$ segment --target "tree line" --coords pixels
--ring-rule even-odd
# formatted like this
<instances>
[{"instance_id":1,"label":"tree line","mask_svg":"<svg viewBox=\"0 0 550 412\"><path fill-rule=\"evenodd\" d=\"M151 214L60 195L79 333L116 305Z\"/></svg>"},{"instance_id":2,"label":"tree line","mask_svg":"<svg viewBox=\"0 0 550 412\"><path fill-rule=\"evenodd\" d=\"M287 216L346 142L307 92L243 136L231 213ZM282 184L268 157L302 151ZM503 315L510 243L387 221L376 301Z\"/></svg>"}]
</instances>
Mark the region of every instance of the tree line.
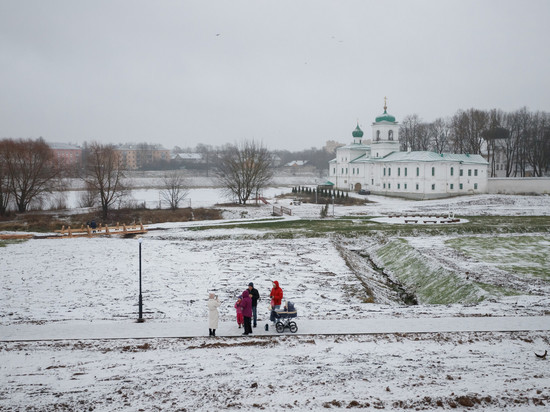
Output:
<instances>
[{"instance_id":1,"label":"tree line","mask_svg":"<svg viewBox=\"0 0 550 412\"><path fill-rule=\"evenodd\" d=\"M58 162L53 151L43 139L29 139L0 139L0 217L8 214L10 206L15 205L16 212L23 213L29 210L32 205L37 205L54 192L67 190L67 177L74 176L75 169L69 170L62 162ZM238 144L225 146L223 151L219 152L215 172L215 176L225 190L227 196L244 205L253 195L258 196L261 190L269 184L273 174L271 153L264 147L255 141L244 141ZM113 207L120 206L128 191L124 184L125 172L121 155L113 145L93 143L86 146L82 167L78 172L78 177L83 181L85 189L81 194L80 206L90 208L98 207L101 211L103 218L107 218L109 212ZM188 190L185 185L182 171L175 170L165 172L161 185L160 195L169 205L172 210L176 210L188 194Z\"/></svg>"},{"instance_id":2,"label":"tree line","mask_svg":"<svg viewBox=\"0 0 550 412\"><path fill-rule=\"evenodd\" d=\"M33 206L39 206L46 198L54 192L65 190L67 186L66 178L73 175L74 171L66 167L63 162L58 162L53 151L43 139L13 139L9 138L0 140L0 216L5 216L9 211L10 205L14 205L17 212L22 213L27 211ZM87 203L90 205L99 204L105 217L110 208L124 195L123 179L124 175L120 157L115 151L113 145L103 145L94 143L89 146L84 167L80 172L79 177L83 180L86 189L83 197L87 197Z\"/></svg>"},{"instance_id":3,"label":"tree line","mask_svg":"<svg viewBox=\"0 0 550 412\"><path fill-rule=\"evenodd\" d=\"M505 112L499 109L485 110L472 109L466 110L458 110L452 117L435 119L432 123L425 122L416 114L405 116L400 126L401 150L424 151L479 154L486 156L491 168L490 177L496 176L498 170L503 170L506 177L524 177L529 173L538 177L548 173L550 166L550 113L539 111L533 112L524 107L512 112Z\"/></svg>"}]
</instances>

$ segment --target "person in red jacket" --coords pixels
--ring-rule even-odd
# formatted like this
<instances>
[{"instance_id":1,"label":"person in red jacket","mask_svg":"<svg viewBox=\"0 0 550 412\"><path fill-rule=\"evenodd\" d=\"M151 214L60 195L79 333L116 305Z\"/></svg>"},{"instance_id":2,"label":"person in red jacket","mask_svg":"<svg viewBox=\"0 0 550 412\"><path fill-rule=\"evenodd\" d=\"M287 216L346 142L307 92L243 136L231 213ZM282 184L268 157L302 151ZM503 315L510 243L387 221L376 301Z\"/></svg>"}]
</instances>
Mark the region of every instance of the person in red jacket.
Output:
<instances>
[{"instance_id":1,"label":"person in red jacket","mask_svg":"<svg viewBox=\"0 0 550 412\"><path fill-rule=\"evenodd\" d=\"M283 291L280 287L278 281L277 282L276 280L272 282L273 286L272 291L271 289L270 297L272 300L272 305L271 303L272 309L270 319L274 323L276 319L275 314L275 310L279 308L280 308L281 303L283 298Z\"/></svg>"}]
</instances>

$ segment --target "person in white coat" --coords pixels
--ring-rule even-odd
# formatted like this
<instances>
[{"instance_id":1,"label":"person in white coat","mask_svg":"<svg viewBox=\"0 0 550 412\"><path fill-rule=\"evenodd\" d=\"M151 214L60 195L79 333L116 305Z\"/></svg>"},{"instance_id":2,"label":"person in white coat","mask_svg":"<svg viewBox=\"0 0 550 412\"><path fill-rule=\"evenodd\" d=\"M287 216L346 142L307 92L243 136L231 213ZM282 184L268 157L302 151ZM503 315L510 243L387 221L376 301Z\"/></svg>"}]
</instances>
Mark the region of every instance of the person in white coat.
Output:
<instances>
[{"instance_id":1,"label":"person in white coat","mask_svg":"<svg viewBox=\"0 0 550 412\"><path fill-rule=\"evenodd\" d=\"M209 321L209 336L216 337L215 332L218 326L219 315L218 310L221 304L216 295L210 292L208 301Z\"/></svg>"}]
</instances>

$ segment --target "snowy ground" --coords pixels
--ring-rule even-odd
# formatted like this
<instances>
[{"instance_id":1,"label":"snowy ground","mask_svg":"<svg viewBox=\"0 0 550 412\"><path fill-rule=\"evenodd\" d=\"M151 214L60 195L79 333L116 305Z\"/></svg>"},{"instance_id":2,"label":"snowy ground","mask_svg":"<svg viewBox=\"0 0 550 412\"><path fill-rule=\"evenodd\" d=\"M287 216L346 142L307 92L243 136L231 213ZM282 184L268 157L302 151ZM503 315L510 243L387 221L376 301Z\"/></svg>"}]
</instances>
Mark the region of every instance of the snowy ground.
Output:
<instances>
[{"instance_id":1,"label":"snowy ground","mask_svg":"<svg viewBox=\"0 0 550 412\"><path fill-rule=\"evenodd\" d=\"M407 305L366 303L355 291L361 289L361 282L343 259L341 248L358 247L334 238L264 239L253 229L226 229L220 221L220 228L194 232L188 228L205 222L160 225L145 235L142 245L142 269L145 309L148 322L164 323L169 327L175 322L206 322L206 293L216 291L223 303L219 314L225 326L234 321L234 300L251 280L265 297L272 279L279 279L287 297L296 303L301 321L317 321L310 336L261 336L246 338L227 336L214 340L199 336L185 339L169 338L0 342L0 410L153 410L282 409L313 410L350 407L434 409L474 407L492 410L510 409L527 410L548 405L549 377L547 360L536 358L533 352L541 353L550 346L549 331L392 333L347 336L323 335L323 324L364 319L427 319L443 317L542 316L550 314L548 281L539 280L543 293L510 296L473 305ZM115 237L98 239L36 239L0 248L2 272L0 326L34 325L54 328L59 322L117 322L122 326L135 319L137 306L138 241ZM450 211L460 216L495 215L550 215L550 196L529 197L488 195L421 202L370 196L373 203L358 207L334 207L334 216L362 215L385 216L397 213L438 214ZM282 187L268 190L264 195L272 204L242 208L224 208L224 219L241 219L241 213L246 210L246 220L271 218L273 204L290 206L290 200L276 200L273 196L290 190ZM211 188L191 190L192 206L219 204L219 191ZM408 239L427 254L435 248L445 251L442 240L420 237ZM319 217L320 205L292 206L293 219ZM471 267L480 263L446 252L446 264ZM262 300L259 309L262 326L267 314L267 300ZM142 198L154 200L159 191L144 190Z\"/></svg>"}]
</instances>

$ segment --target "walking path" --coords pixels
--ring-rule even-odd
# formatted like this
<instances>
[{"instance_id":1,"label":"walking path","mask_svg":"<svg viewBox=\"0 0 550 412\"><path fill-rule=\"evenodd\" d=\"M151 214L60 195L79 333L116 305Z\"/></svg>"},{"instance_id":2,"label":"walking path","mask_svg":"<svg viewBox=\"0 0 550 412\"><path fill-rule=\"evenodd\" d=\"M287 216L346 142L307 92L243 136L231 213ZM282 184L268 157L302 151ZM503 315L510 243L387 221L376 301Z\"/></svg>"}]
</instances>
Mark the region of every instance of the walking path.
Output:
<instances>
[{"instance_id":1,"label":"walking path","mask_svg":"<svg viewBox=\"0 0 550 412\"><path fill-rule=\"evenodd\" d=\"M349 320L311 320L296 318L296 322L299 328L296 334L291 334L287 328L283 334L276 333L274 326L270 324L268 332L264 330L265 322L259 322L252 336L311 335L405 333L450 332L500 332L523 331L550 331L550 316L530 316L528 317L453 317L431 318L380 318ZM143 323L137 323L133 320L123 321L97 321L75 321L53 322L42 324L21 324L0 326L0 341L36 341L61 340L118 339L167 338L183 338L208 336L208 320L197 322L147 320ZM233 337L240 336L244 329L239 329L235 322L220 322L216 334L220 337Z\"/></svg>"}]
</instances>

